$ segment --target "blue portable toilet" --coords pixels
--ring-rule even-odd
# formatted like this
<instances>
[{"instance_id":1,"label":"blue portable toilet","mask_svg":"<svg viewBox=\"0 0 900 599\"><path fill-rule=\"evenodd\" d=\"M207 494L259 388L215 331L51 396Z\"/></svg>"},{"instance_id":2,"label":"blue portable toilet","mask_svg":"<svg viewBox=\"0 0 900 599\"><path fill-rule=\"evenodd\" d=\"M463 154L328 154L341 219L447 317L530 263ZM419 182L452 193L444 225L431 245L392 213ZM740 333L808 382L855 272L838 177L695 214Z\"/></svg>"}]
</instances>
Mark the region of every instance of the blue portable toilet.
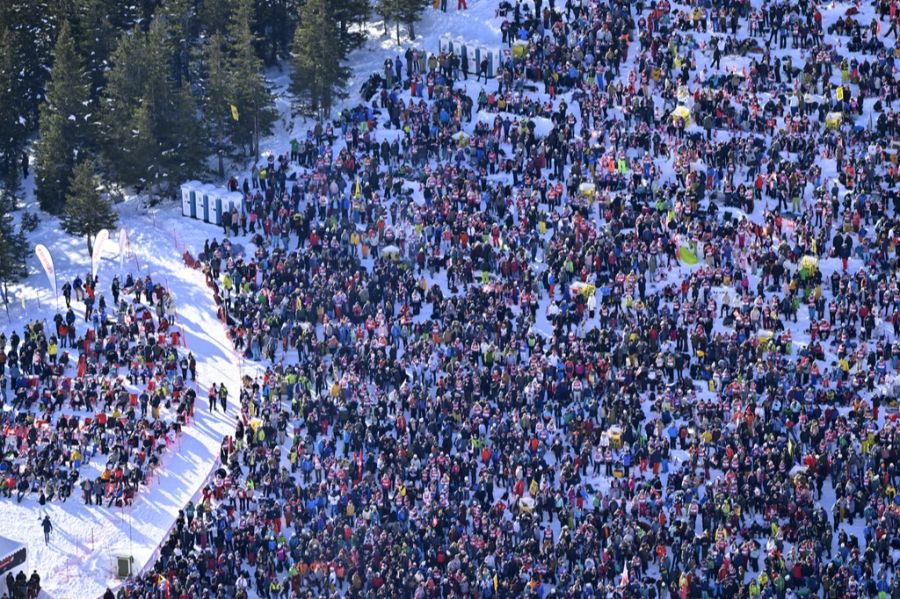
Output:
<instances>
[{"instance_id":1,"label":"blue portable toilet","mask_svg":"<svg viewBox=\"0 0 900 599\"><path fill-rule=\"evenodd\" d=\"M243 214L245 211L243 194L239 192L227 192L222 196L223 202L223 211L229 211L234 208L238 213Z\"/></svg>"},{"instance_id":2,"label":"blue portable toilet","mask_svg":"<svg viewBox=\"0 0 900 599\"><path fill-rule=\"evenodd\" d=\"M198 190L198 197L200 205L197 213L202 214L202 218L204 222L210 222L210 190L204 186Z\"/></svg>"},{"instance_id":3,"label":"blue portable toilet","mask_svg":"<svg viewBox=\"0 0 900 599\"><path fill-rule=\"evenodd\" d=\"M223 201L220 195L217 193L212 196L211 200L213 207L214 212L213 214L214 218L213 222L217 225L221 225L222 220L223 206Z\"/></svg>"},{"instance_id":4,"label":"blue portable toilet","mask_svg":"<svg viewBox=\"0 0 900 599\"><path fill-rule=\"evenodd\" d=\"M192 218L196 218L197 211L195 186L197 183L193 181L189 181L181 185L182 201L182 215Z\"/></svg>"}]
</instances>

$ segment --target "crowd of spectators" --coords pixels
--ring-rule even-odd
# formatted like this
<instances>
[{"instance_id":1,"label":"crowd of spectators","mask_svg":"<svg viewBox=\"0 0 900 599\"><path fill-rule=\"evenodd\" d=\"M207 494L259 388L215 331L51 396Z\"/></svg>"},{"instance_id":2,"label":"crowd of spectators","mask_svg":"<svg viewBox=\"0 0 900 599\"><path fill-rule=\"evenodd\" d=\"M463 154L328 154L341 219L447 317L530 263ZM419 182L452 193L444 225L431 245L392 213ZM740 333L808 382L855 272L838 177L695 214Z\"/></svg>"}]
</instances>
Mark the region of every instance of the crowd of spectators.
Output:
<instances>
[{"instance_id":1,"label":"crowd of spectators","mask_svg":"<svg viewBox=\"0 0 900 599\"><path fill-rule=\"evenodd\" d=\"M458 57L415 50L385 62L379 92L259 165L242 184L249 210L227 215L224 240L208 240L199 258L236 350L264 370L243 380L235 434L222 444L221 467L195 504L186 505L154 564L117 593L142 599L197 597L551 597L706 598L897 597L900 513L897 405L900 359L900 207L897 162L896 2L832 3L719 0L676 4L666 1L520 0L499 3L497 22L507 48L494 79L480 88Z\"/></svg>"},{"instance_id":2,"label":"crowd of spectators","mask_svg":"<svg viewBox=\"0 0 900 599\"><path fill-rule=\"evenodd\" d=\"M42 506L54 501L66 502L73 495L88 505L130 505L140 485L150 480L168 448L175 444L183 426L191 419L196 392L191 383L196 374L196 360L183 349L174 321L174 302L165 287L147 277L134 279L130 273L122 283L116 276L110 285L111 304L99 288L99 280L91 276L64 282L62 289L65 311L58 312L51 323L34 319L20 331L0 332L0 429L3 433L0 460L0 496L19 502L29 495ZM82 304L85 312L76 316L74 305Z\"/></svg>"}]
</instances>

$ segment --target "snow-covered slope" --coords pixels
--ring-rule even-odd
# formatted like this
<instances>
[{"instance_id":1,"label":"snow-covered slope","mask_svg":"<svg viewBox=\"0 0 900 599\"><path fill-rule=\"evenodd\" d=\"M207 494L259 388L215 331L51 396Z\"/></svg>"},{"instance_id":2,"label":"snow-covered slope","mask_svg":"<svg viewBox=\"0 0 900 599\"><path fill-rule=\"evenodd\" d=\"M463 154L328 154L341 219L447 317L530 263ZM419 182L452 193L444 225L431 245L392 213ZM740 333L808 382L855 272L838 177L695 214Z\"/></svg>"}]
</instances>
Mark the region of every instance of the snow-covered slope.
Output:
<instances>
[{"instance_id":1,"label":"snow-covered slope","mask_svg":"<svg viewBox=\"0 0 900 599\"><path fill-rule=\"evenodd\" d=\"M149 488L141 488L133 505L125 508L85 506L78 491L64 503L53 501L42 510L32 493L19 504L5 499L0 510L0 534L28 545L30 567L42 574L44 590L53 597L88 598L101 596L107 586L115 586L115 556L133 556L136 570L145 566L182 507L191 499L213 468L223 436L233 431L234 406L228 414L206 412L205 394L208 384L221 382L236 389L241 366L217 317L215 306L201 273L184 267L180 249L184 242L194 246L214 232L207 226L188 226L171 206L151 216L133 199L120 206L121 226L127 231L129 242L122 270L117 244L110 241L98 272L101 288L107 292L112 276L125 272L149 276L167 286L175 297L179 326L185 335L188 348L197 357L199 378L197 416L184 431L174 447L162 458L160 472ZM31 275L22 285L13 288L8 321L1 326L4 331L19 330L27 321L37 318L51 320L56 302L38 263L32 258ZM90 271L85 242L62 233L56 219L46 218L30 239L46 244L54 258L59 284ZM49 515L55 529L49 544L45 546L39 520L44 512Z\"/></svg>"}]
</instances>

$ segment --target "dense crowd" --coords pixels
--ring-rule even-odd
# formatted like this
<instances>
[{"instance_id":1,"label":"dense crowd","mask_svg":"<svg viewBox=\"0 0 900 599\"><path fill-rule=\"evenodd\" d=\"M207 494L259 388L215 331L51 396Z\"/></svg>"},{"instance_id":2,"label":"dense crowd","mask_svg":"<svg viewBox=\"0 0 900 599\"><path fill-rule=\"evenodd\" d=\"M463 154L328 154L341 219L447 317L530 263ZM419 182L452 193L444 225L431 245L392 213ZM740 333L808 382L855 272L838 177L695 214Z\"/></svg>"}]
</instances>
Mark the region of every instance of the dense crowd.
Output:
<instances>
[{"instance_id":1,"label":"dense crowd","mask_svg":"<svg viewBox=\"0 0 900 599\"><path fill-rule=\"evenodd\" d=\"M372 99L314 128L241 181L249 209L224 219L225 239L208 241L199 257L237 352L263 365L263 374L243 380L236 433L222 444L221 468L196 505L185 506L156 563L117 593L129 597L575 597L702 598L897 597L900 514L897 398L900 393L900 203L897 163L896 1L864 5L737 1L692 2L499 2L497 22L508 50L492 81L479 88L461 57L414 50L387 60Z\"/></svg>"},{"instance_id":2,"label":"dense crowd","mask_svg":"<svg viewBox=\"0 0 900 599\"><path fill-rule=\"evenodd\" d=\"M52 324L42 320L31 321L22 332L0 333L0 399L3 407L0 423L4 435L0 460L0 495L20 502L29 494L42 506L51 501L65 501L74 494L88 505L130 505L139 487L153 475L165 451L176 442L183 425L191 418L196 392L188 382L195 377L196 361L181 348L180 334L174 327L174 304L167 290L149 277L134 279L130 273L122 283L116 276L110 284L110 305L99 288L99 280L91 275L65 282L61 289L66 310L56 313ZM77 316L73 304L82 303L84 312Z\"/></svg>"}]
</instances>

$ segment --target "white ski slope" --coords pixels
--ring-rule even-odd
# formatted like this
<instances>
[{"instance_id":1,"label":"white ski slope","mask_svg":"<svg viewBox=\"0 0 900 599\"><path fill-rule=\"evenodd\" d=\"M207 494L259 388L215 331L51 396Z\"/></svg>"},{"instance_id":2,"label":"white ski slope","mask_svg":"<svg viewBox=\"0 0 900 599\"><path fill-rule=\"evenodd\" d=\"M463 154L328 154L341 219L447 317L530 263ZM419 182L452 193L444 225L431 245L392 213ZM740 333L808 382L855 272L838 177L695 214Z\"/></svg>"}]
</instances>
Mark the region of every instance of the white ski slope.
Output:
<instances>
[{"instance_id":1,"label":"white ski slope","mask_svg":"<svg viewBox=\"0 0 900 599\"><path fill-rule=\"evenodd\" d=\"M3 500L0 512L0 534L28 545L29 568L40 571L44 590L52 597L75 599L99 597L107 588L119 584L114 574L116 556L133 556L135 570L146 566L180 510L196 493L213 468L223 436L232 432L237 410L233 401L228 414L206 412L207 384L223 382L230 388L237 388L241 366L217 317L215 305L201 273L185 268L181 257L182 237L194 246L214 231L207 225L185 227L180 215L168 207L161 216L147 215L133 199L120 206L121 225L128 233L129 242L122 270L117 242L109 241L99 272L101 289L107 293L112 276L129 272L163 282L175 297L179 328L183 329L188 347L197 358L199 383L196 416L161 462L160 473L149 488L141 488L133 505L125 508L85 506L78 490L64 504L54 500L44 508L55 528L49 545L45 546L39 521L42 511L33 495L17 505L14 500ZM8 320L3 313L3 331L20 330L27 321L38 318L52 320L56 300L35 258L30 261L32 274L23 285L13 288ZM31 239L46 244L54 259L59 283L90 271L85 242L62 233L57 220L46 218Z\"/></svg>"}]
</instances>

